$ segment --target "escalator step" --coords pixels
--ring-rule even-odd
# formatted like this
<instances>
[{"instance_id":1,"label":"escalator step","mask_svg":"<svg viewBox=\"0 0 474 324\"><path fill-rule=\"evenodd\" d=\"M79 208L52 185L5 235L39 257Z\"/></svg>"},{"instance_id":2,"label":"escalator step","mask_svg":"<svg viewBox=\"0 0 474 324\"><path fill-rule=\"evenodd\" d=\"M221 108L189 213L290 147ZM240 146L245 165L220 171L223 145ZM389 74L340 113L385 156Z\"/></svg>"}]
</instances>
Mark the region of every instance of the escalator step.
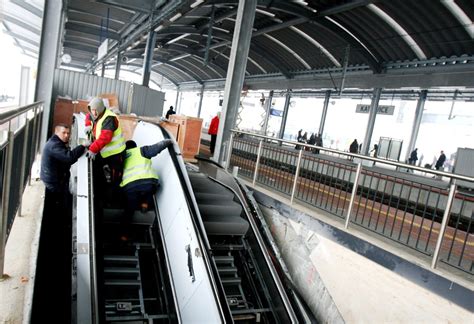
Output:
<instances>
[{"instance_id":1,"label":"escalator step","mask_svg":"<svg viewBox=\"0 0 474 324\"><path fill-rule=\"evenodd\" d=\"M120 280L108 279L110 280L105 280L104 284L107 286L140 286L140 281L136 280Z\"/></svg>"},{"instance_id":2,"label":"escalator step","mask_svg":"<svg viewBox=\"0 0 474 324\"><path fill-rule=\"evenodd\" d=\"M108 267L104 268L104 273L117 273L119 274L124 273L131 274L129 273L134 273L138 274L139 273L139 269L137 268L125 268L119 267L107 268Z\"/></svg>"},{"instance_id":3,"label":"escalator step","mask_svg":"<svg viewBox=\"0 0 474 324\"><path fill-rule=\"evenodd\" d=\"M234 257L232 256L214 256L214 261L217 263L229 263L234 261Z\"/></svg>"},{"instance_id":4,"label":"escalator step","mask_svg":"<svg viewBox=\"0 0 474 324\"><path fill-rule=\"evenodd\" d=\"M130 262L138 262L138 258L135 256L130 256L112 255L108 255L104 256L104 261L113 261Z\"/></svg>"},{"instance_id":5,"label":"escalator step","mask_svg":"<svg viewBox=\"0 0 474 324\"><path fill-rule=\"evenodd\" d=\"M236 284L240 284L241 282L241 278L225 278L221 279L221 282L225 285Z\"/></svg>"},{"instance_id":6,"label":"escalator step","mask_svg":"<svg viewBox=\"0 0 474 324\"><path fill-rule=\"evenodd\" d=\"M218 268L219 275L220 274L232 274L237 273L237 268L233 267L227 267L223 268Z\"/></svg>"}]
</instances>

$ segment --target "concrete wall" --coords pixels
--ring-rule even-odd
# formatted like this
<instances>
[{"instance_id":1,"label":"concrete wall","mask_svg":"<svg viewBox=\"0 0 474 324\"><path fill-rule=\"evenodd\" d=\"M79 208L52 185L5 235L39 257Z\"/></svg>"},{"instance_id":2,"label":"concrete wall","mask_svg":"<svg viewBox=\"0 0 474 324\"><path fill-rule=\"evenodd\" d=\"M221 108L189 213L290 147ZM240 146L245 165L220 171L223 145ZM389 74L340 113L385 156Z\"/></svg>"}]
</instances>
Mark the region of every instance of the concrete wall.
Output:
<instances>
[{"instance_id":1,"label":"concrete wall","mask_svg":"<svg viewBox=\"0 0 474 324\"><path fill-rule=\"evenodd\" d=\"M259 203L292 276L301 292L322 322L375 323L397 322L402 323L426 322L433 323L466 323L472 321L474 308L474 293L471 286L467 288L457 284L343 231L316 219L260 192L254 192L254 196ZM327 308L326 303L328 297L332 299L343 318L333 317L333 308Z\"/></svg>"}]
</instances>

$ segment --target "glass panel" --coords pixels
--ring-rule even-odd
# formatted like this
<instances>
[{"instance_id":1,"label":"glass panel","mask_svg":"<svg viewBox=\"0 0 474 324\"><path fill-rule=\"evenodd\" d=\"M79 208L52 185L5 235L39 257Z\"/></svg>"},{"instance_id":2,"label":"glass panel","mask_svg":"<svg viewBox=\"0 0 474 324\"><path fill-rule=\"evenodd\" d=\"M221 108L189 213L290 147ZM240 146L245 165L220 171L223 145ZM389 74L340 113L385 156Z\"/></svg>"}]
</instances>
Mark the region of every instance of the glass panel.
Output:
<instances>
[{"instance_id":1,"label":"glass panel","mask_svg":"<svg viewBox=\"0 0 474 324\"><path fill-rule=\"evenodd\" d=\"M324 103L324 99L316 98L305 98L291 97L284 137L284 139L296 141L297 134L300 129L303 129L303 133L308 131L308 139L311 133L317 134L319 129Z\"/></svg>"},{"instance_id":2,"label":"glass panel","mask_svg":"<svg viewBox=\"0 0 474 324\"><path fill-rule=\"evenodd\" d=\"M456 101L451 116L450 115L452 101L426 101L422 120L417 140L415 145L418 149L418 154L421 165L428 164L434 165L442 149L446 157L446 161L444 165L444 170L451 172L454 164L455 155L458 147L468 147L473 148L474 138L474 102L468 102Z\"/></svg>"},{"instance_id":3,"label":"glass panel","mask_svg":"<svg viewBox=\"0 0 474 324\"><path fill-rule=\"evenodd\" d=\"M200 92L181 92L180 94L180 98L178 107L177 114L180 114L188 116L196 117L197 115L199 105L200 97Z\"/></svg>"},{"instance_id":4,"label":"glass panel","mask_svg":"<svg viewBox=\"0 0 474 324\"><path fill-rule=\"evenodd\" d=\"M362 144L366 130L367 123L369 114L365 113L356 113L356 106L359 104L371 104L371 99L369 95L367 98L359 99L331 99L329 104L323 138L324 146L327 147L345 151L349 151L349 147L355 138L359 144Z\"/></svg>"},{"instance_id":5,"label":"glass panel","mask_svg":"<svg viewBox=\"0 0 474 324\"><path fill-rule=\"evenodd\" d=\"M371 145L369 146L373 147L373 144L379 143L380 137L385 137L395 139L399 141L404 141L401 149L400 160L404 162L408 142L409 144L415 114L417 102L416 100L379 100L379 106L394 106L394 111L392 115L378 113L376 119L372 136ZM398 147L397 150L397 154L390 156L390 159L397 159L398 155ZM379 155L383 157L387 155ZM394 152L392 148L391 152Z\"/></svg>"}]
</instances>

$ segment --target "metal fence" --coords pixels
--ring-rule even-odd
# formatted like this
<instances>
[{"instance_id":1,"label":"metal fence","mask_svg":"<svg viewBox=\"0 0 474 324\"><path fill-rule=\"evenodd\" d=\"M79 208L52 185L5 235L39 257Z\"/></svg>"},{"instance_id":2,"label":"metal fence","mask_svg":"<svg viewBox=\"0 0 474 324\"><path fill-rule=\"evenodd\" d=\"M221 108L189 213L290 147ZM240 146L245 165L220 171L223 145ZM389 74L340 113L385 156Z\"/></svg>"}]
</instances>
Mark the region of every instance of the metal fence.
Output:
<instances>
[{"instance_id":1,"label":"metal fence","mask_svg":"<svg viewBox=\"0 0 474 324\"><path fill-rule=\"evenodd\" d=\"M322 209L332 214L344 222L346 228L350 225L356 225L427 255L432 256L432 268L436 267L438 260L469 273L474 274L474 232L473 226L474 210L474 192L466 188L458 188L455 180L463 180L474 184L474 178L409 165L340 151L233 130L225 167L230 171L237 166L239 176L246 178L254 185L266 187L287 197L291 204L295 200L303 204ZM449 182L440 181L441 176Z\"/></svg>"},{"instance_id":2,"label":"metal fence","mask_svg":"<svg viewBox=\"0 0 474 324\"><path fill-rule=\"evenodd\" d=\"M41 132L41 122L43 114L43 104L42 102L14 109L5 109L0 112L0 209L0 276L3 276L5 250L5 246L16 215L21 215L21 205L23 193L29 178L30 172L37 153L39 148L39 140Z\"/></svg>"}]
</instances>

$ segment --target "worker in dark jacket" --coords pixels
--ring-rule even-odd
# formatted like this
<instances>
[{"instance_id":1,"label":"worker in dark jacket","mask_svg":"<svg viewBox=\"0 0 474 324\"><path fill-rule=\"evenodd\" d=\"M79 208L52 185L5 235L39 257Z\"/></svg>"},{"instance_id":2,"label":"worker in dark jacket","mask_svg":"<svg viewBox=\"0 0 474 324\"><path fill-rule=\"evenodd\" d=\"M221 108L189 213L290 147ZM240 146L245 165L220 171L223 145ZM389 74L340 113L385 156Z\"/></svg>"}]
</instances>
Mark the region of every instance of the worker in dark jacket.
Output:
<instances>
[{"instance_id":1,"label":"worker in dark jacket","mask_svg":"<svg viewBox=\"0 0 474 324\"><path fill-rule=\"evenodd\" d=\"M41 241L42 249L48 253L54 251L55 255L48 262L48 267L54 270L51 275L46 272L42 274L55 284L48 288L53 295L63 298L71 295L71 288L72 238L72 197L69 191L70 168L85 151L86 146L80 145L71 150L68 145L70 133L68 125L57 125L53 136L46 142L42 154L40 178L44 182L46 190L43 216L41 226L41 236L48 239ZM57 321L63 323L68 323L71 317L69 307L63 307L55 313Z\"/></svg>"},{"instance_id":2,"label":"worker in dark jacket","mask_svg":"<svg viewBox=\"0 0 474 324\"><path fill-rule=\"evenodd\" d=\"M40 177L45 185L47 195L54 196L58 202L64 195L69 194L69 187L70 169L71 165L75 163L84 152L87 147L80 145L71 150L68 145L70 134L70 128L66 125L60 124L55 127L55 133L46 143L44 147L42 156Z\"/></svg>"},{"instance_id":3,"label":"worker in dark jacket","mask_svg":"<svg viewBox=\"0 0 474 324\"><path fill-rule=\"evenodd\" d=\"M152 201L151 198L158 188L159 182L158 176L152 165L151 158L155 156L174 143L171 139L166 139L155 144L138 148L136 143L132 140L126 141L126 149L124 167L124 173L120 184L125 194L127 202L123 222L128 221L136 210L140 207L147 210L151 205Z\"/></svg>"},{"instance_id":4,"label":"worker in dark jacket","mask_svg":"<svg viewBox=\"0 0 474 324\"><path fill-rule=\"evenodd\" d=\"M112 111L106 108L101 98L95 98L90 101L88 107L92 121L92 137L93 141L86 154L89 158L94 159L99 153L99 157L95 164L97 168L103 168L99 172L105 176L101 180L105 181L118 186L121 180L123 169L123 153L125 150L125 143L121 128L117 117ZM86 128L88 127L86 118Z\"/></svg>"}]
</instances>

